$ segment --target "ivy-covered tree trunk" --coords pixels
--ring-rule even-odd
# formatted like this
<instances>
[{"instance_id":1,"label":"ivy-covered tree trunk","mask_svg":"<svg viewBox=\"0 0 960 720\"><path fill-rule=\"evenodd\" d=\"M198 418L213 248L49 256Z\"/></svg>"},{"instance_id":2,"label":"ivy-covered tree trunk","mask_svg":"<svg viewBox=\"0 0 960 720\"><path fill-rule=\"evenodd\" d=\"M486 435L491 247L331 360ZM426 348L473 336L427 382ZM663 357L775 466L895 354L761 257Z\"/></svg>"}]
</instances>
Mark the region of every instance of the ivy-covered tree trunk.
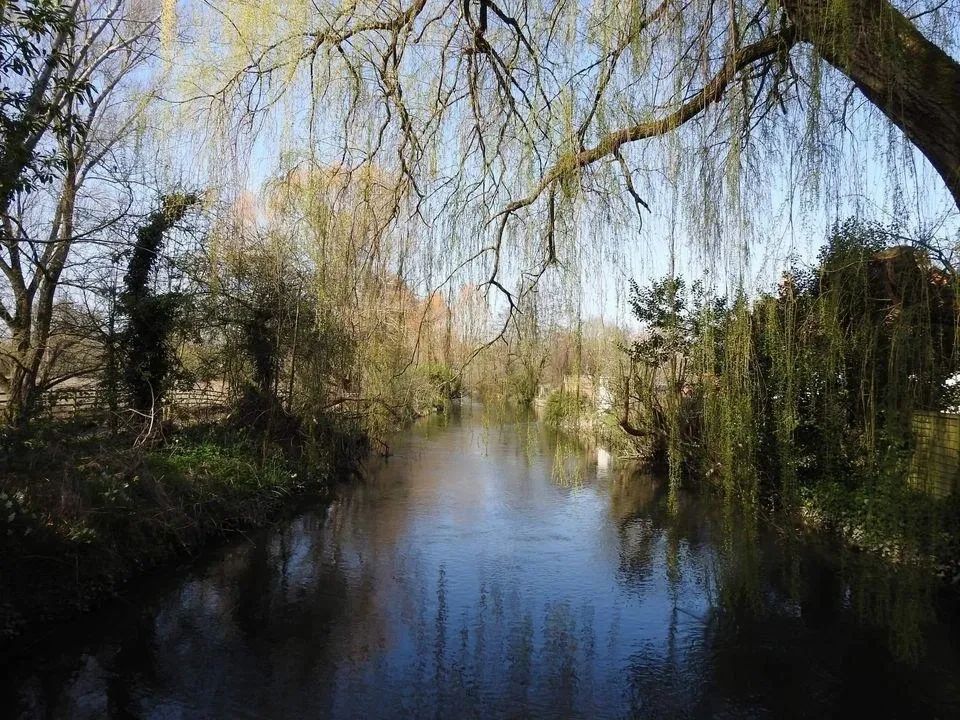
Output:
<instances>
[{"instance_id":1,"label":"ivy-covered tree trunk","mask_svg":"<svg viewBox=\"0 0 960 720\"><path fill-rule=\"evenodd\" d=\"M176 193L164 197L160 208L150 215L145 225L139 229L124 279L125 288L120 305L127 324L122 336L123 378L131 407L145 417L153 418L169 385L172 364L169 337L173 328L179 301L177 296L170 294L156 295L151 288L151 279L157 267L165 234L184 218L189 209L199 202L198 195Z\"/></svg>"},{"instance_id":2,"label":"ivy-covered tree trunk","mask_svg":"<svg viewBox=\"0 0 960 720\"><path fill-rule=\"evenodd\" d=\"M960 64L922 34L912 22L885 0L784 0L784 6L802 41L810 43L824 59L852 80L865 96L887 116L927 158L945 182L956 203L960 208Z\"/></svg>"}]
</instances>

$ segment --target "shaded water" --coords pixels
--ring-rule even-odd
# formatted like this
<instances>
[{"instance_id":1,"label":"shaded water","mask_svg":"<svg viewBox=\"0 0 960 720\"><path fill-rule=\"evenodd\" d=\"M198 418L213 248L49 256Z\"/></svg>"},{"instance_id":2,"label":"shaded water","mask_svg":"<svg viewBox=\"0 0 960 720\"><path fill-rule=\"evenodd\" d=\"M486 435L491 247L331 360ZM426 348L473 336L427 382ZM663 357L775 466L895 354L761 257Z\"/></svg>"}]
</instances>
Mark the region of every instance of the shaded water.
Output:
<instances>
[{"instance_id":1,"label":"shaded water","mask_svg":"<svg viewBox=\"0 0 960 720\"><path fill-rule=\"evenodd\" d=\"M589 455L564 451L534 422L485 425L477 413L439 425L436 421L411 431L367 481L340 489L334 502L223 551L139 601L113 606L9 667L0 683L0 716L72 718L664 717L960 717L958 627L937 619L931 594L917 579L744 521L718 507L716 499L670 494L659 479L598 467Z\"/></svg>"}]
</instances>

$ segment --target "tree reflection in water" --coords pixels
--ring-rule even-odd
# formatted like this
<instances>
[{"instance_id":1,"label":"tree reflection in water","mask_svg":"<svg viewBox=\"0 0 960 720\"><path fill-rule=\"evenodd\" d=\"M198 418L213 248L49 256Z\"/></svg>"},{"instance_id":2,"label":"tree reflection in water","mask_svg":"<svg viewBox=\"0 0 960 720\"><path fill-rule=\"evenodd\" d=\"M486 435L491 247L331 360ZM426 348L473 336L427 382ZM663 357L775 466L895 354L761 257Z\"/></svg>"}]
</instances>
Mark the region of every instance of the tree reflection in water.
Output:
<instances>
[{"instance_id":1,"label":"tree reflection in water","mask_svg":"<svg viewBox=\"0 0 960 720\"><path fill-rule=\"evenodd\" d=\"M495 424L469 417L416 429L362 483L341 489L335 502L216 554L195 569L81 624L14 666L0 682L0 702L27 717L82 718L119 717L666 717L863 715L882 717L958 714L958 631L937 620L934 597L921 576L777 530L712 498L669 489L666 479L621 468L598 474L591 452L560 443L532 423Z\"/></svg>"}]
</instances>

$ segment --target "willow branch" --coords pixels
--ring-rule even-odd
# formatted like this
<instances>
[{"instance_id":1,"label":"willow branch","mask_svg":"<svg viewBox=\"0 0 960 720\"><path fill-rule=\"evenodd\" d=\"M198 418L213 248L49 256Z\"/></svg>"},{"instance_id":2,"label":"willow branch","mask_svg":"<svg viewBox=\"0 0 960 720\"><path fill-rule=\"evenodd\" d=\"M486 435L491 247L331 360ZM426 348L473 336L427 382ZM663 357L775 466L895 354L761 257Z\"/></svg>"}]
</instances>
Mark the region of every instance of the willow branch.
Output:
<instances>
[{"instance_id":1,"label":"willow branch","mask_svg":"<svg viewBox=\"0 0 960 720\"><path fill-rule=\"evenodd\" d=\"M673 112L661 118L638 123L603 135L595 146L561 157L545 175L530 194L507 205L496 217L505 220L511 214L534 203L546 189L572 172L590 165L606 157L614 156L624 145L641 140L668 134L696 117L723 97L728 86L741 71L762 59L770 57L793 45L798 40L794 27L788 27L730 55L716 75L698 92ZM504 221L499 232L502 236Z\"/></svg>"}]
</instances>

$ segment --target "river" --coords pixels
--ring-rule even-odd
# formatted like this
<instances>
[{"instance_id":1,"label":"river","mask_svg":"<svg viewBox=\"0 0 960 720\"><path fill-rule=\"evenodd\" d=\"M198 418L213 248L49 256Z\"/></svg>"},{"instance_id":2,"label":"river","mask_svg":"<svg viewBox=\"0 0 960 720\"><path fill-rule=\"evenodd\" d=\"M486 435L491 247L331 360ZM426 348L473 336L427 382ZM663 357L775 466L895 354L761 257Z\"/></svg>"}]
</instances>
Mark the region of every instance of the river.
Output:
<instances>
[{"instance_id":1,"label":"river","mask_svg":"<svg viewBox=\"0 0 960 720\"><path fill-rule=\"evenodd\" d=\"M396 443L394 456L371 464L367 479L338 488L333 501L210 554L202 561L138 590L37 645L0 678L0 716L27 718L458 718L960 717L960 631L931 588L912 574L743 517L710 496L670 492L662 479L596 462L596 454L566 447L535 422L486 418L467 410L414 427Z\"/></svg>"}]
</instances>

